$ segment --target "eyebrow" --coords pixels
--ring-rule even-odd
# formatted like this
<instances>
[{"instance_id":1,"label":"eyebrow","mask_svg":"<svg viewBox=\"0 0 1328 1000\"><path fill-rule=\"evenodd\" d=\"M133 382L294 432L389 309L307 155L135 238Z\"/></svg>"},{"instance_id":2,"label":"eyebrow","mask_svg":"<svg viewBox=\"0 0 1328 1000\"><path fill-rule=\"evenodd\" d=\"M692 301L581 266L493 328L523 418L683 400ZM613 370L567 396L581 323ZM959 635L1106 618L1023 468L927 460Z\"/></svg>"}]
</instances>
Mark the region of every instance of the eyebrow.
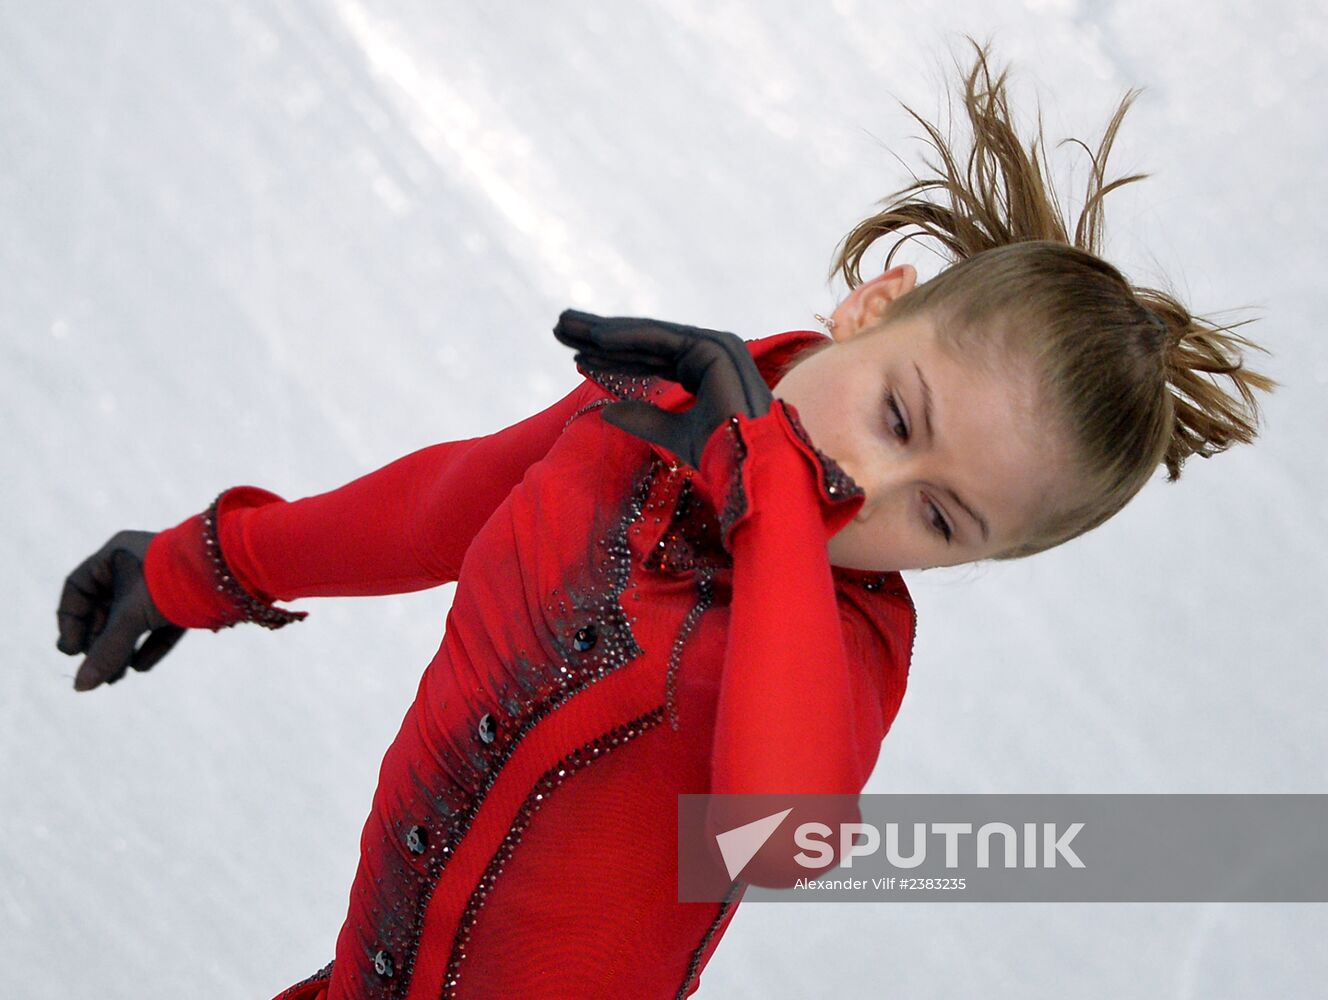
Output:
<instances>
[{"instance_id":1,"label":"eyebrow","mask_svg":"<svg viewBox=\"0 0 1328 1000\"><path fill-rule=\"evenodd\" d=\"M927 432L929 443L934 440L934 432L932 420L932 400L930 388L918 365L914 361L914 367L922 389L923 411L924 422ZM984 541L989 541L990 531L987 520L979 513L972 508L951 489L947 486L942 488L981 528Z\"/></svg>"}]
</instances>

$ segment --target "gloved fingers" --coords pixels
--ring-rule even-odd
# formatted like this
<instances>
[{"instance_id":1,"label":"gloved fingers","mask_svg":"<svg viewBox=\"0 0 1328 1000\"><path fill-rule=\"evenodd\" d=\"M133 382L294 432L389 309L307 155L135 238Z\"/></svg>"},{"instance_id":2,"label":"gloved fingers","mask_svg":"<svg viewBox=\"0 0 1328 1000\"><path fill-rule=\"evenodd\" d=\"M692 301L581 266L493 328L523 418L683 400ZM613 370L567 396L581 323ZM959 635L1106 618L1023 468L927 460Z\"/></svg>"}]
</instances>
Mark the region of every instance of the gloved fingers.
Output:
<instances>
[{"instance_id":1,"label":"gloved fingers","mask_svg":"<svg viewBox=\"0 0 1328 1000\"><path fill-rule=\"evenodd\" d=\"M59 651L69 655L75 655L85 651L87 644L87 624L85 616L64 609L64 601L57 612L58 636L56 646Z\"/></svg>"},{"instance_id":2,"label":"gloved fingers","mask_svg":"<svg viewBox=\"0 0 1328 1000\"><path fill-rule=\"evenodd\" d=\"M111 589L93 569L96 564L104 561L103 553L99 552L84 560L65 580L57 612L59 635L56 648L69 655L85 652L92 640L90 630L94 613L109 600Z\"/></svg>"},{"instance_id":3,"label":"gloved fingers","mask_svg":"<svg viewBox=\"0 0 1328 1000\"><path fill-rule=\"evenodd\" d=\"M628 401L605 408L603 419L628 432L667 449L694 467L715 426L732 414L742 413L753 419L767 413L774 398L746 343L737 334L641 318L603 317L568 309L561 314L553 333L563 343L576 348L578 361L584 367L635 375L657 375L679 384L697 400L689 410L676 415Z\"/></svg>"},{"instance_id":4,"label":"gloved fingers","mask_svg":"<svg viewBox=\"0 0 1328 1000\"><path fill-rule=\"evenodd\" d=\"M653 320L624 317L604 318L573 311L565 311L554 331L559 340L576 348L586 360L608 371L659 375L678 383L698 397L706 380L720 387L721 394L727 396L751 380L762 381L745 343L734 334ZM739 399L747 393L738 392Z\"/></svg>"},{"instance_id":5,"label":"gloved fingers","mask_svg":"<svg viewBox=\"0 0 1328 1000\"><path fill-rule=\"evenodd\" d=\"M660 358L672 358L694 341L702 330L644 318L624 317L607 318L566 309L560 316L554 331L555 337L569 347L602 355L634 352Z\"/></svg>"},{"instance_id":6,"label":"gloved fingers","mask_svg":"<svg viewBox=\"0 0 1328 1000\"><path fill-rule=\"evenodd\" d=\"M561 313L553 330L556 338L569 346L577 347L584 343L588 343L588 336L590 329L602 318L591 314L569 309Z\"/></svg>"},{"instance_id":7,"label":"gloved fingers","mask_svg":"<svg viewBox=\"0 0 1328 1000\"><path fill-rule=\"evenodd\" d=\"M89 690L123 673L130 661L138 637L142 630L134 624L134 616L127 611L124 603L117 603L110 613L104 629L92 643L87 656L77 672L74 687L79 691Z\"/></svg>"},{"instance_id":8,"label":"gloved fingers","mask_svg":"<svg viewBox=\"0 0 1328 1000\"><path fill-rule=\"evenodd\" d=\"M113 597L111 600L101 603L95 606L88 622L87 629L86 649L90 649L96 642L104 630L114 603Z\"/></svg>"},{"instance_id":9,"label":"gloved fingers","mask_svg":"<svg viewBox=\"0 0 1328 1000\"><path fill-rule=\"evenodd\" d=\"M590 335L593 323L596 318L570 310L565 310L560 316L553 329L554 337L565 345L575 350L592 350L598 346Z\"/></svg>"},{"instance_id":10,"label":"gloved fingers","mask_svg":"<svg viewBox=\"0 0 1328 1000\"><path fill-rule=\"evenodd\" d=\"M616 363L632 363L644 365L651 365L663 370L672 364L674 355L662 351L658 346L645 348L622 345L588 343L577 348L578 356L603 365L610 366Z\"/></svg>"},{"instance_id":11,"label":"gloved fingers","mask_svg":"<svg viewBox=\"0 0 1328 1000\"><path fill-rule=\"evenodd\" d=\"M169 625L154 629L132 655L130 665L136 670L141 672L149 670L169 652L187 630L181 626Z\"/></svg>"}]
</instances>

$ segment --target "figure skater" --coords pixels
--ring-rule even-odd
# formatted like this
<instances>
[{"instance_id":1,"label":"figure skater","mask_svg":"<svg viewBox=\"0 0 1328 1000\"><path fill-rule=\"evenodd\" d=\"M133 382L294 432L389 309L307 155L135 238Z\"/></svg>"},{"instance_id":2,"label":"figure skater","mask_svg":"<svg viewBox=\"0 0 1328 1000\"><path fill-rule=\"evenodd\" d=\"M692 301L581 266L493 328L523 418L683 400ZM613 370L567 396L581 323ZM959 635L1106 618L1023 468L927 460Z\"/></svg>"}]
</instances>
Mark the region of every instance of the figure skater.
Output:
<instances>
[{"instance_id":1,"label":"figure skater","mask_svg":"<svg viewBox=\"0 0 1328 1000\"><path fill-rule=\"evenodd\" d=\"M785 886L787 873L757 855L720 902L678 902L677 804L680 793L860 793L904 696L916 621L901 570L1028 556L1072 539L1110 519L1163 465L1173 481L1186 460L1254 439L1259 416L1255 393L1275 384L1245 365L1246 338L1200 319L1168 293L1135 286L1098 254L1103 195L1142 174L1105 184L1103 165L1134 90L1121 101L1098 149L1088 197L1072 234L1063 220L1035 142L1025 151L1011 121L1002 75L992 83L984 48L978 52L963 97L976 141L966 177L939 131L923 120L943 162L846 235L834 265L851 289L820 332L794 330L745 342L731 332L566 311L553 332L574 354L581 381L549 408L490 435L429 445L333 491L292 501L253 485L225 489L204 512L162 532L121 531L67 577L58 612L60 651L85 655L74 684L82 692L155 665L188 629L218 629L246 621L277 629L307 616L274 604L306 597L390 594L458 583L439 647L384 759L332 964L280 994L286 1000L369 998L669 998L690 996L749 884ZM894 266L864 282L858 269L869 246L912 225L939 240L954 262L922 285L910 264Z\"/></svg>"}]
</instances>

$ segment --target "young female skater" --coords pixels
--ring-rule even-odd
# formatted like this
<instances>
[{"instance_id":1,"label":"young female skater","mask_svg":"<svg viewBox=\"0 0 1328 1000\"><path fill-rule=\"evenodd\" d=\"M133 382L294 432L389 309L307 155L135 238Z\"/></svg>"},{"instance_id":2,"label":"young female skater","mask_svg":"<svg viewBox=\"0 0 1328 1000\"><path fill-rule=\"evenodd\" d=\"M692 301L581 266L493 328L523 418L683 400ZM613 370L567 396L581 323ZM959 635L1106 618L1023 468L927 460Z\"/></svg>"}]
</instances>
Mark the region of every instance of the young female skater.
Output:
<instances>
[{"instance_id":1,"label":"young female skater","mask_svg":"<svg viewBox=\"0 0 1328 1000\"><path fill-rule=\"evenodd\" d=\"M900 570L1033 554L1089 531L1122 508L1162 463L1175 480L1185 459L1253 440L1258 416L1255 394L1273 382L1243 365L1245 338L1200 320L1169 294L1134 286L1097 255L1103 195L1129 178L1105 185L1102 166L1133 92L1122 101L1099 148L1089 198L1071 235L1045 182L1036 144L1024 151L981 48L963 95L977 143L965 178L936 129L923 122L944 159L935 178L918 181L847 235L835 264L852 290L827 322L831 337L801 329L756 339L655 321L563 313L554 335L574 349L582 381L555 405L495 434L425 447L336 490L291 502L254 485L225 489L206 511L160 533L121 531L68 577L58 614L62 652L87 655L74 684L83 691L154 665L188 627L217 629L247 620L273 629L306 616L273 605L301 597L398 593L458 582L441 644L384 759L333 963L281 995L286 998L662 998L690 996L748 884L787 884L777 867L755 858L720 903L678 903L677 795L687 792L860 793L904 694L916 621ZM862 282L858 266L876 239L913 225L942 241L956 262L921 286L907 263ZM948 207L920 196L933 186L948 194Z\"/></svg>"}]
</instances>

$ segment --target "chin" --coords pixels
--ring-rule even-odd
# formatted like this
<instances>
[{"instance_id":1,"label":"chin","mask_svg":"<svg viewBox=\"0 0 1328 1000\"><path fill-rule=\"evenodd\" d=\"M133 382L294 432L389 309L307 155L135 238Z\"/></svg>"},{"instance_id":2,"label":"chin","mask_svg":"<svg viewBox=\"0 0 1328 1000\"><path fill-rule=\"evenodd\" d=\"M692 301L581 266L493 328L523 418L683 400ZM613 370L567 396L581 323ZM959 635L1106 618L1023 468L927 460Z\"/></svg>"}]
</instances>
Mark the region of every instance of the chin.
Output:
<instances>
[{"instance_id":1,"label":"chin","mask_svg":"<svg viewBox=\"0 0 1328 1000\"><path fill-rule=\"evenodd\" d=\"M851 545L835 544L842 532L828 543L828 554L831 565L836 567L867 572L887 573L895 571L897 567L890 564L890 560L867 558L855 551Z\"/></svg>"}]
</instances>

